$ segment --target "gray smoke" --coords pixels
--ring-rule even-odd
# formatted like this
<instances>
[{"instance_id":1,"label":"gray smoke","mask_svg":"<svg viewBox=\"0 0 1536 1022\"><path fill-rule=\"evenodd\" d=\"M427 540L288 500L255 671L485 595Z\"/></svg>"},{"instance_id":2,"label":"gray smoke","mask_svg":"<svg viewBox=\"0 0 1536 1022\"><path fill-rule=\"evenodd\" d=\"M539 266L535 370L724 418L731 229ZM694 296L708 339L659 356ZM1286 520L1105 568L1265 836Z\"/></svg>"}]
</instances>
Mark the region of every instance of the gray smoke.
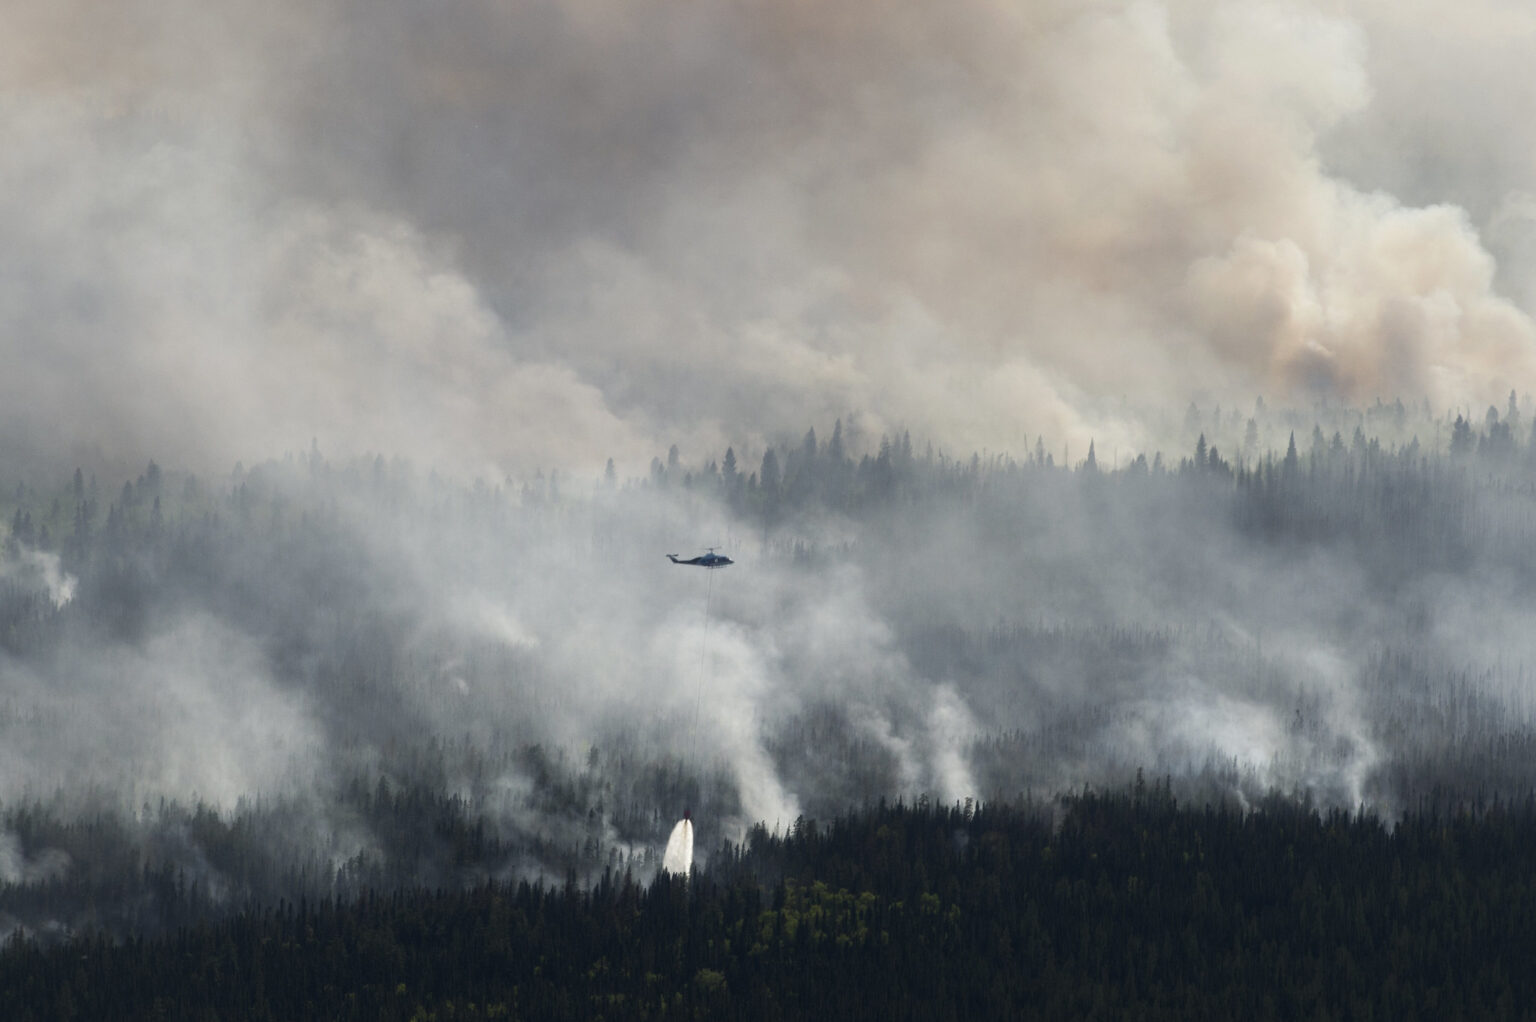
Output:
<instances>
[{"instance_id":1,"label":"gray smoke","mask_svg":"<svg viewBox=\"0 0 1536 1022\"><path fill-rule=\"evenodd\" d=\"M78 581L74 576L62 568L59 555L55 552L22 545L18 542L9 556L0 561L0 580L10 580L22 587L38 587L42 589L56 608L62 607L73 598Z\"/></svg>"},{"instance_id":2,"label":"gray smoke","mask_svg":"<svg viewBox=\"0 0 1536 1022\"><path fill-rule=\"evenodd\" d=\"M1274 786L1337 804L1391 803L1411 764L1530 721L1528 584L1517 562L1530 528L1518 491L1446 473L1447 521L1494 523L1469 539L1447 526L1383 554L1372 538L1257 540L1216 496L1157 473L1104 492L1058 466L1188 455L1198 437L1250 458L1365 428L1405 461L1445 452L1455 411L1482 412L1536 386L1536 227L1526 39L1536 16L1496 2L1274 0L809 6L792 0L492 3L13 0L0 24L0 496L53 534L52 546L11 536L0 591L22 623L0 651L0 800L47 798L83 812L97 799L149 819L160 796L225 812L274 799L329 869L382 854L389 841L333 796L352 777L397 781L424 743L442 760L420 771L513 838L644 852L687 797L709 841L885 797L984 798L1116 782L1140 767L1200 777L1239 800ZM730 444L744 477L773 449L786 480L810 424L825 448L839 419L849 467L911 430L924 483L858 507L805 498L738 514L712 466ZM147 523L117 492L152 456L168 468L156 541L77 577L57 555L81 513L101 543L111 509ZM716 578L711 613L698 575L661 559L712 543L739 562ZM45 877L63 865L0 846L0 879Z\"/></svg>"},{"instance_id":3,"label":"gray smoke","mask_svg":"<svg viewBox=\"0 0 1536 1022\"><path fill-rule=\"evenodd\" d=\"M873 436L902 424L955 450L1021 448L1032 435L1139 450L1171 443L1165 410L1238 401L1401 398L1480 408L1536 381L1529 288L1533 241L1523 37L1531 16L1500 3L1142 2L905 5L827 12L780 0L706 7L674 0L638 10L607 0L451 4L134 0L112 7L25 1L7 6L0 57L0 278L0 404L9 445L219 468L320 441L329 451L398 453L469 474L618 463L633 472L674 439L695 450L764 440L857 411Z\"/></svg>"}]
</instances>

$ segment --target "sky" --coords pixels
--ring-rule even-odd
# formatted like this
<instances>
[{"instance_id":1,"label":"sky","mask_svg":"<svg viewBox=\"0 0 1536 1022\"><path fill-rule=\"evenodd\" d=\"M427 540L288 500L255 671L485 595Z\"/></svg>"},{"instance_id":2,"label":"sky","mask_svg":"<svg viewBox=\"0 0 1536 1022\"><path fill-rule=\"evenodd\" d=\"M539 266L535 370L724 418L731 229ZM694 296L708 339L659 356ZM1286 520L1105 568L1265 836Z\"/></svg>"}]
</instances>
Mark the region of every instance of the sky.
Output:
<instances>
[{"instance_id":1,"label":"sky","mask_svg":"<svg viewBox=\"0 0 1536 1022\"><path fill-rule=\"evenodd\" d=\"M1477 411L1535 383L1536 82L1527 69L1536 13L1520 3L1361 0L816 4L794 0L628 3L611 0L197 0L11 0L0 24L0 432L10 450L217 468L290 450L399 454L471 476L616 464L636 474L674 441L693 459L733 443L748 451L844 416L871 437L905 428L954 452L1020 450L1031 442L1155 449L1187 405L1410 399Z\"/></svg>"}]
</instances>

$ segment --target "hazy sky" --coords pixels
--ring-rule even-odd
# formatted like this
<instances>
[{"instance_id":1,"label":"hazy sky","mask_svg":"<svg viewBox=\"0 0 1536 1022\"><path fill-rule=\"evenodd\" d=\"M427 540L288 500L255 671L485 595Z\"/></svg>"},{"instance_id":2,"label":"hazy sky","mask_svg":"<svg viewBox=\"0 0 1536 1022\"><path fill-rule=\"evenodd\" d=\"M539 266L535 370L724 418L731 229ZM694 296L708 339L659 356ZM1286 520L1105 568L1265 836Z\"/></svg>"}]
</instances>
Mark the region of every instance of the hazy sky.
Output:
<instances>
[{"instance_id":1,"label":"hazy sky","mask_svg":"<svg viewBox=\"0 0 1536 1022\"><path fill-rule=\"evenodd\" d=\"M10 445L216 467L319 443L332 453L395 452L472 473L599 465L610 455L634 473L675 439L691 458L857 415L869 436L902 426L956 450L1022 448L1026 438L1136 449L1162 443L1157 417L1188 403L1406 398L1479 409L1535 384L1536 78L1528 70L1536 11L1502 0L1400 0L872 3L493 0L11 0L0 20L0 432Z\"/></svg>"}]
</instances>

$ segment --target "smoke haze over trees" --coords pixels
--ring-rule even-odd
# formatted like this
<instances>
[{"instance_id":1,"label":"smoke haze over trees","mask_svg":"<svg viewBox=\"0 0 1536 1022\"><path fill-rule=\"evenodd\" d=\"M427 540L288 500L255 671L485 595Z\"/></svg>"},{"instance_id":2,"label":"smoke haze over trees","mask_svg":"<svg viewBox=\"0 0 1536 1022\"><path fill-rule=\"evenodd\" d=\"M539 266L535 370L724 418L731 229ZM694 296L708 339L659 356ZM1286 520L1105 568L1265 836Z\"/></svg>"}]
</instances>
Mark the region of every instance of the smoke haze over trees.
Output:
<instances>
[{"instance_id":1,"label":"smoke haze over trees","mask_svg":"<svg viewBox=\"0 0 1536 1022\"><path fill-rule=\"evenodd\" d=\"M0 277L0 438L77 463L94 451L135 466L150 456L207 473L319 441L333 453L382 450L473 477L557 465L596 471L611 456L627 471L673 440L692 452L753 444L860 409L872 436L907 429L963 450L1017 450L1038 433L1078 449L1172 450L1185 403L1420 401L1477 411L1536 385L1531 101L1525 48L1536 14L1495 0L1325 3L1308 0L962 3L822 12L788 0L630 5L612 0L464 1L445 6L354 0L127 0L106 13L80 1L14 0L0 17Z\"/></svg>"},{"instance_id":2,"label":"smoke haze over trees","mask_svg":"<svg viewBox=\"0 0 1536 1022\"><path fill-rule=\"evenodd\" d=\"M783 911L822 880L832 913L863 897L976 909L951 888L982 857L990 810L1034 870L1063 821L1105 819L1105 850L1157 815L1175 888L1190 833L1234 848L1270 826L1381 856L1438 898L1529 826L1536 765L1536 121L1528 58L1536 14L1498 0L1040 0L891 5L597 0L266 0L12 0L0 14L0 929L0 974L107 944L156 953L191 932L307 940L308 910L377 912L377 937L416 912L544 911L708 909L710 926ZM851 873L821 822L907 835L935 872L897 893ZM698 1007L760 966L680 952L665 976ZM691 808L700 895L659 877L668 834ZM1301 864L1292 901L1346 915L1344 892L1307 887ZM1473 985L1492 1004L1515 989L1493 962ZM669 564L712 547L735 562L723 572ZM1137 901L1136 873L1090 879ZM1001 924L1012 939L1037 939L1026 912ZM663 973L626 959L625 984ZM1476 833L1446 852L1450 820ZM940 939L942 914L910 932Z\"/></svg>"},{"instance_id":3,"label":"smoke haze over trees","mask_svg":"<svg viewBox=\"0 0 1536 1022\"><path fill-rule=\"evenodd\" d=\"M759 824L778 829L884 799L995 800L1124 784L1140 769L1168 779L1182 798L1246 807L1277 791L1317 806L1446 809L1528 791L1536 756L1529 687L1536 449L1516 397L1502 413L1431 421L1399 404L1232 416L1188 408L1189 454L1108 455L1064 469L1041 443L1029 456L950 457L909 436L858 437L840 421L757 453L658 454L645 477L548 475L465 484L383 457L332 463L317 449L210 478L156 465L122 481L62 468L43 481L3 480L8 531L0 593L5 880L0 908L31 928L155 928L174 918L152 885L197 884L199 912L393 886L656 870L667 834L684 807L695 810L701 854ZM670 565L662 553L693 550L703 539L738 561L720 573ZM1241 455L1253 435L1286 443Z\"/></svg>"}]
</instances>

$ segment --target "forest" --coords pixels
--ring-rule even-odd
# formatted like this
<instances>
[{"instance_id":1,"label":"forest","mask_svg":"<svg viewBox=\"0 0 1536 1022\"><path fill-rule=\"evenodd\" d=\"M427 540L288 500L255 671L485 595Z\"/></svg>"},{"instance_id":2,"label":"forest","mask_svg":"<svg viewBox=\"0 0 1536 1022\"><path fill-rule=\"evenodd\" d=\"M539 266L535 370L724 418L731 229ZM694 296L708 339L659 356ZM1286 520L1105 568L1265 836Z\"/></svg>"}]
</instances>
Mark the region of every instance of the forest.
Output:
<instances>
[{"instance_id":1,"label":"forest","mask_svg":"<svg viewBox=\"0 0 1536 1022\"><path fill-rule=\"evenodd\" d=\"M646 470L459 480L387 455L331 459L318 446L215 476L157 464L116 476L103 464L0 472L0 930L0 1001L6 1018L783 1017L823 1004L838 1015L1109 1017L1394 1017L1510 1014L1531 1001L1515 949L1527 947L1536 652L1536 426L1515 397L1481 415L1402 406L1186 411L1178 453L1098 451L949 454L906 434L866 438L854 418L754 449L658 454ZM661 845L685 808L699 828L692 880L660 873ZM718 572L669 564L709 546L737 562Z\"/></svg>"},{"instance_id":2,"label":"forest","mask_svg":"<svg viewBox=\"0 0 1536 1022\"><path fill-rule=\"evenodd\" d=\"M648 883L607 869L591 886L488 879L453 888L416 886L254 907L155 937L114 941L97 932L51 948L13 936L0 953L0 1008L8 1019L318 1019L1008 1018L1158 1019L1287 1018L1527 1018L1536 988L1528 963L1536 942L1536 802L1491 803L1450 816L1415 809L1390 826L1373 814L1309 808L1278 797L1249 812L1177 805L1166 783L1138 780L1127 790L1044 803L943 807L881 803L821 824L805 819L780 836L756 828L687 881L663 872Z\"/></svg>"}]
</instances>

